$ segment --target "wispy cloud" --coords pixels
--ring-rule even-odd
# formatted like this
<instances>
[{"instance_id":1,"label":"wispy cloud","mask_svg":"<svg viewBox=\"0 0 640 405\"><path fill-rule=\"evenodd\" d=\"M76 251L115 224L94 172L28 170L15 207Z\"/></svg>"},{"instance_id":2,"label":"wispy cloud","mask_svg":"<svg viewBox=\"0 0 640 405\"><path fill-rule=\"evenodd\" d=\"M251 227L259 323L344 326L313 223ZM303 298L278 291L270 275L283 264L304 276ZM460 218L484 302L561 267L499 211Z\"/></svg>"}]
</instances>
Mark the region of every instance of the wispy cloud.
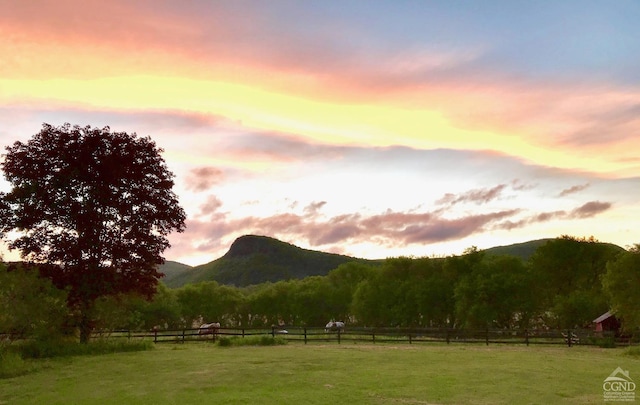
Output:
<instances>
[{"instance_id":1,"label":"wispy cloud","mask_svg":"<svg viewBox=\"0 0 640 405\"><path fill-rule=\"evenodd\" d=\"M285 239L306 240L310 246L323 247L348 243L355 243L376 239L380 244L393 246L430 243L462 238L483 231L486 226L517 214L519 210L507 210L455 218L448 218L439 213L426 212L414 213L388 211L384 213L368 216L357 213L345 214L327 218L319 218L314 211L301 214L291 213L284 213L266 217L256 217L234 218L228 214L215 215L214 223L208 218L202 222L191 219L189 227L203 232L198 235L193 235L194 240L209 241L200 247L219 245L220 230L230 230L239 235L243 233L254 233L284 237ZM220 207L219 201L214 198L212 207ZM214 230L213 235L208 234L209 230ZM209 227L205 227L202 223L208 223Z\"/></svg>"},{"instance_id":2,"label":"wispy cloud","mask_svg":"<svg viewBox=\"0 0 640 405\"><path fill-rule=\"evenodd\" d=\"M571 218L587 218L592 217L610 209L612 207L612 203L608 202L590 201L572 211L570 215Z\"/></svg>"},{"instance_id":3,"label":"wispy cloud","mask_svg":"<svg viewBox=\"0 0 640 405\"><path fill-rule=\"evenodd\" d=\"M214 167L199 167L191 170L190 172L190 176L185 179L185 181L187 188L199 192L209 190L209 189L223 180L225 176L223 171Z\"/></svg>"},{"instance_id":4,"label":"wispy cloud","mask_svg":"<svg viewBox=\"0 0 640 405\"><path fill-rule=\"evenodd\" d=\"M591 218L604 212L610 209L614 205L609 202L590 201L570 211L559 210L559 211L540 212L515 221L508 220L500 223L495 226L496 229L500 229L511 230L526 227L538 223L548 222L554 220L584 219Z\"/></svg>"},{"instance_id":5,"label":"wispy cloud","mask_svg":"<svg viewBox=\"0 0 640 405\"><path fill-rule=\"evenodd\" d=\"M325 201L319 201L317 202L313 202L308 205L304 208L304 211L306 215L313 216L317 214L321 211L322 207L326 205L328 203Z\"/></svg>"},{"instance_id":6,"label":"wispy cloud","mask_svg":"<svg viewBox=\"0 0 640 405\"><path fill-rule=\"evenodd\" d=\"M221 200L217 197L215 195L211 195L206 199L205 203L201 205L201 215L207 216L215 214L221 208L223 204Z\"/></svg>"},{"instance_id":7,"label":"wispy cloud","mask_svg":"<svg viewBox=\"0 0 640 405\"><path fill-rule=\"evenodd\" d=\"M616 102L611 102L591 111L586 111L583 116L584 123L576 127L574 131L569 133L564 136L563 141L570 145L578 146L587 145L592 145L596 147L612 143L613 141L620 142L626 141L634 137L640 127L640 97L633 97L629 100L627 95L622 97Z\"/></svg>"},{"instance_id":8,"label":"wispy cloud","mask_svg":"<svg viewBox=\"0 0 640 405\"><path fill-rule=\"evenodd\" d=\"M576 185L561 191L558 196L563 197L572 194L577 193L586 189L591 185L587 183L586 184Z\"/></svg>"},{"instance_id":9,"label":"wispy cloud","mask_svg":"<svg viewBox=\"0 0 640 405\"><path fill-rule=\"evenodd\" d=\"M344 146L337 146L313 142L302 137L280 132L246 132L246 131L235 136L220 141L220 145L225 153L247 159L265 159L273 161L303 161L307 159L333 159L342 157L345 153L355 148Z\"/></svg>"},{"instance_id":10,"label":"wispy cloud","mask_svg":"<svg viewBox=\"0 0 640 405\"><path fill-rule=\"evenodd\" d=\"M456 195L448 193L441 199L436 202L438 204L446 204L453 205L464 202L472 202L476 204L480 204L487 203L500 197L501 193L508 186L505 184L501 184L494 187L486 189L477 189Z\"/></svg>"},{"instance_id":11,"label":"wispy cloud","mask_svg":"<svg viewBox=\"0 0 640 405\"><path fill-rule=\"evenodd\" d=\"M574 218L584 219L605 211L612 204L608 203L589 202L571 211L540 212L520 219L523 209L493 210L489 208L488 212L457 215L449 209L440 209L433 211L410 210L405 212L390 210L376 214L348 213L332 216L323 215L323 210L327 205L327 201L315 201L303 207L300 212L290 212L261 217L251 216L237 218L232 213L219 211L223 204L218 197L210 197L203 209L209 216L201 220L195 219L190 220L191 228L199 232L191 238L200 241L199 248L205 250L221 244L220 238L232 234L254 233L276 236L287 240L306 241L306 245L333 251L343 251L340 245L361 243L373 240L381 246L394 246L435 243L460 239L492 229L517 229L534 223ZM466 197L460 200L474 202L495 198L495 191L491 194L490 190L504 190L505 184L482 191L474 190L458 194Z\"/></svg>"}]
</instances>

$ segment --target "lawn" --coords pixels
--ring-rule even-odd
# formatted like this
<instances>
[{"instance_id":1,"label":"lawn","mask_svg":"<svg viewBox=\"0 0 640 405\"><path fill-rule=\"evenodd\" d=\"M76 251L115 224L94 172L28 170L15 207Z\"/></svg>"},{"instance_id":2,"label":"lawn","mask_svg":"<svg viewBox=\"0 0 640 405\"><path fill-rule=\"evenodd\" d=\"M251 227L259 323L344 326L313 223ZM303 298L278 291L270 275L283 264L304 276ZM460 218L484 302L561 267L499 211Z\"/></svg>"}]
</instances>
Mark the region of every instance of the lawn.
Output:
<instances>
[{"instance_id":1,"label":"lawn","mask_svg":"<svg viewBox=\"0 0 640 405\"><path fill-rule=\"evenodd\" d=\"M361 404L512 404L603 403L602 382L617 367L627 370L634 381L640 383L640 358L624 355L624 349L604 349L585 347L497 345L393 344L311 344L307 345L219 347L205 343L157 345L154 351L76 357L43 361L37 372L0 381L0 404L197 404L324 404L334 402Z\"/></svg>"}]
</instances>

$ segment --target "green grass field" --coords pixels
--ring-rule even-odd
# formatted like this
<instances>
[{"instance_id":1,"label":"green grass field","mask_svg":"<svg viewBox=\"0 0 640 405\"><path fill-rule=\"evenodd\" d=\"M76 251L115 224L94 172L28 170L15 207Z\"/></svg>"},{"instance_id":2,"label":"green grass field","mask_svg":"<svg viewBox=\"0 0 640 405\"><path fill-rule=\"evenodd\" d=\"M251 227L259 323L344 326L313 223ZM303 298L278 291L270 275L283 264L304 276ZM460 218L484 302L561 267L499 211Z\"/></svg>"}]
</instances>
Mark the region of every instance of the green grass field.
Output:
<instances>
[{"instance_id":1,"label":"green grass field","mask_svg":"<svg viewBox=\"0 0 640 405\"><path fill-rule=\"evenodd\" d=\"M140 352L41 360L37 371L23 376L0 380L0 404L199 404L323 404L336 402L362 404L603 404L602 382L615 368L622 367L640 386L640 358L625 355L625 349L602 349L589 347L485 345L403 344L313 344L305 345L220 347L205 343L158 345L155 350Z\"/></svg>"}]
</instances>

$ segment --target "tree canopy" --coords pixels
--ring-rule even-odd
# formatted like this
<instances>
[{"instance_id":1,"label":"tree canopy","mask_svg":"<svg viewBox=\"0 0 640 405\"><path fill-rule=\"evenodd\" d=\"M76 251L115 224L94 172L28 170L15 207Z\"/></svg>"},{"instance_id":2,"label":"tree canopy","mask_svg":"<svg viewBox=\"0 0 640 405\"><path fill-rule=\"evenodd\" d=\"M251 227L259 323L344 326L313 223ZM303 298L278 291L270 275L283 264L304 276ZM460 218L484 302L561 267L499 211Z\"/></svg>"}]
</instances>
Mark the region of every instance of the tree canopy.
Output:
<instances>
[{"instance_id":1,"label":"tree canopy","mask_svg":"<svg viewBox=\"0 0 640 405\"><path fill-rule=\"evenodd\" d=\"M533 285L540 300L539 306L551 314L553 319L546 317L545 322L553 327L572 327L584 325L589 325L591 321L609 309L605 294L603 293L601 277L605 274L608 261L613 260L620 252L620 248L614 245L599 242L592 237L587 239L565 235L549 241L537 249L530 261L534 274L534 280Z\"/></svg>"},{"instance_id":2,"label":"tree canopy","mask_svg":"<svg viewBox=\"0 0 640 405\"><path fill-rule=\"evenodd\" d=\"M636 244L629 251L621 253L615 260L611 261L607 264L607 270L603 277L603 285L610 298L612 310L618 317L622 319L622 325L625 330L629 332L640 328L640 295L638 292L640 288L640 244Z\"/></svg>"},{"instance_id":3,"label":"tree canopy","mask_svg":"<svg viewBox=\"0 0 640 405\"><path fill-rule=\"evenodd\" d=\"M19 250L24 260L38 265L41 274L51 279L58 288L68 288L68 302L80 312L81 338L86 339L90 324L90 311L93 303L98 297L132 292L150 297L155 292L159 274L156 267L164 262L162 252L170 246L167 237L171 231L184 231L185 214L172 190L174 176L161 156L162 150L149 138L123 132L112 132L109 127L99 128L65 125L58 127L43 123L42 130L25 143L17 142L8 147L1 167L12 189L1 195L0 235L8 241L9 248Z\"/></svg>"}]
</instances>

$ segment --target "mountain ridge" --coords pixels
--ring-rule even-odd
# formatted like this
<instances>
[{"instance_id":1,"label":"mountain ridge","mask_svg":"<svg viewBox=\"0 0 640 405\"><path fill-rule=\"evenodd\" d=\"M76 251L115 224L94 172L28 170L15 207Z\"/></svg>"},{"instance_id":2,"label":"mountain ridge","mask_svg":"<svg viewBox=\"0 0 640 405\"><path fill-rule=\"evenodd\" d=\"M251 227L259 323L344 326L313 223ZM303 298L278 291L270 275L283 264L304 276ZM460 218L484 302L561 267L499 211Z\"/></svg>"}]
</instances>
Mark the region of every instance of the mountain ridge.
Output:
<instances>
[{"instance_id":1,"label":"mountain ridge","mask_svg":"<svg viewBox=\"0 0 640 405\"><path fill-rule=\"evenodd\" d=\"M324 276L341 264L349 262L357 262L374 265L381 264L385 259L373 260L301 248L297 246L271 237L258 235L244 235L237 238L223 256L210 262L196 266L189 266L178 262L168 261L159 270L166 275L162 280L169 288L177 288L187 284L193 284L205 281L215 281L219 283L239 287L263 283L294 279L300 279L311 276ZM481 250L489 255L512 255L527 261L540 246L555 238L546 238L485 249Z\"/></svg>"},{"instance_id":2,"label":"mountain ridge","mask_svg":"<svg viewBox=\"0 0 640 405\"><path fill-rule=\"evenodd\" d=\"M213 280L226 285L243 286L292 279L299 279L311 276L323 276L341 264L354 261L371 264L381 263L383 260L373 260L357 258L349 256L301 248L292 244L270 237L258 235L243 235L234 241L227 252L223 256L208 263L192 267L183 272L163 280L167 286L174 288L187 284Z\"/></svg>"}]
</instances>

